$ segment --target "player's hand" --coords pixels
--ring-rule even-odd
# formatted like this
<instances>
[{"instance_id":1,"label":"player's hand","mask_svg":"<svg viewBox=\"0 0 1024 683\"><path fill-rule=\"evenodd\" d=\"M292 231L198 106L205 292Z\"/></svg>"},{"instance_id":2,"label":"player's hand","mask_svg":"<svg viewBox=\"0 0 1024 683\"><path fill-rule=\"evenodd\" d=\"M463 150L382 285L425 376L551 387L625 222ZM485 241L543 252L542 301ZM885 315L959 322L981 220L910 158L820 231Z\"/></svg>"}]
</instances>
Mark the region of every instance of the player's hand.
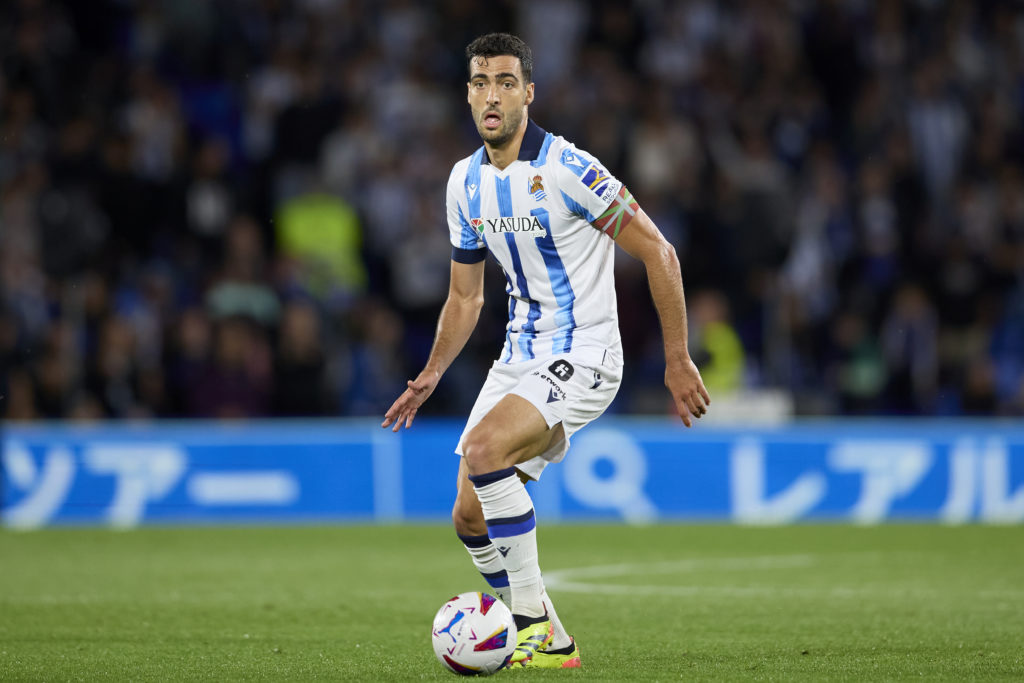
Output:
<instances>
[{"instance_id":1,"label":"player's hand","mask_svg":"<svg viewBox=\"0 0 1024 683\"><path fill-rule=\"evenodd\" d=\"M380 427L385 428L393 424L392 432L397 432L404 421L406 430L409 428L419 408L434 390L440 378L440 373L423 370L416 379L407 381L408 387L385 414L385 418Z\"/></svg>"},{"instance_id":2,"label":"player's hand","mask_svg":"<svg viewBox=\"0 0 1024 683\"><path fill-rule=\"evenodd\" d=\"M706 414L710 401L710 397L704 385L698 369L691 359L687 358L685 360L669 364L666 368L665 383L671 394L677 411L686 426L691 427L690 415L697 419Z\"/></svg>"}]
</instances>

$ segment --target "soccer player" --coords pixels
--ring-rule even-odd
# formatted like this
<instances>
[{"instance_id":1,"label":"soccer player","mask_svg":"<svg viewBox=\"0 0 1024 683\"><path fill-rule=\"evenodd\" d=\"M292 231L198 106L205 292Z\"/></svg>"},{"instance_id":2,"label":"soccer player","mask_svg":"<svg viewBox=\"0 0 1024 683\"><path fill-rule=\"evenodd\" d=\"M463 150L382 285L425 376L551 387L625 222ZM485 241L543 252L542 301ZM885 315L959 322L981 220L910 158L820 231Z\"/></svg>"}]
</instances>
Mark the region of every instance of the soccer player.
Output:
<instances>
[{"instance_id":1,"label":"soccer player","mask_svg":"<svg viewBox=\"0 0 1024 683\"><path fill-rule=\"evenodd\" d=\"M453 522L477 569L514 612L519 638L509 665L550 668L578 667L581 661L574 639L565 631L544 588L538 560L533 503L523 483L538 479L547 464L563 459L573 434L603 413L618 391L623 365L613 276L614 244L645 264L650 289L661 322L666 362L665 383L686 426L705 413L711 399L687 350L687 328L683 289L677 254L623 185L592 156L560 137L544 131L527 117L534 95L531 49L518 37L498 32L477 38L465 49L469 68L468 103L484 146L454 165L447 188L447 213L452 249L449 295L441 312L433 346L425 367L387 412L381 427L410 427L418 410L464 346L475 327L483 301L484 259L489 252L503 268L507 283L509 320L503 350L491 369L472 410L455 452L461 455Z\"/></svg>"}]
</instances>

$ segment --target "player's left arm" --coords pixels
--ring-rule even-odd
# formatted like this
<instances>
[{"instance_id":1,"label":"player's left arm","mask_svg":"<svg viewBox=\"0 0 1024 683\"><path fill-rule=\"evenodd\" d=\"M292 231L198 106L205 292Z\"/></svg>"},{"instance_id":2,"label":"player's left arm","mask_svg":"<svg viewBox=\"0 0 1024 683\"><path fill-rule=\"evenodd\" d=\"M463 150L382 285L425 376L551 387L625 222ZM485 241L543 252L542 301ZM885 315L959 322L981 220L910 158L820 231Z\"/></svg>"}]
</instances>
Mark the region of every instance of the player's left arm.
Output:
<instances>
[{"instance_id":1,"label":"player's left arm","mask_svg":"<svg viewBox=\"0 0 1024 683\"><path fill-rule=\"evenodd\" d=\"M637 204L623 186L606 211L594 222L594 226L610 235L622 249L645 265L652 297L661 323L666 361L665 383L673 398L677 410L687 428L691 426L690 415L698 418L706 413L710 398L697 368L689 355L686 310L680 264L675 250L652 221Z\"/></svg>"}]
</instances>

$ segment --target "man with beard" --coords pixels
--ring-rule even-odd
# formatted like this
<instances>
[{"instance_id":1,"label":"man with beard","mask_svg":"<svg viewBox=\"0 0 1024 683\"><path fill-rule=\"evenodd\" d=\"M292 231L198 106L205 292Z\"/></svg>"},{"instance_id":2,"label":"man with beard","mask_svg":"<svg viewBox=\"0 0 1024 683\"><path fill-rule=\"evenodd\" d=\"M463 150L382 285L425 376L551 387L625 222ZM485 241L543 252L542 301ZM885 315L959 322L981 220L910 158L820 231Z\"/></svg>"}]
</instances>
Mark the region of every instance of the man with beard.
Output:
<instances>
[{"instance_id":1,"label":"man with beard","mask_svg":"<svg viewBox=\"0 0 1024 683\"><path fill-rule=\"evenodd\" d=\"M507 280L509 320L502 354L492 366L455 451L461 458L452 520L477 569L513 611L518 631L517 646L509 664L543 668L580 667L579 649L562 625L543 584L538 561L534 508L524 482L538 479L546 464L563 459L573 434L603 413L618 391L623 365L613 273L615 243L646 265L649 286L661 321L666 360L665 382L685 425L704 414L710 399L687 349L686 314L680 268L675 251L625 188L596 159L559 136L546 132L527 117L534 95L531 49L516 36L497 32L476 39L465 50L469 67L468 100L483 146L453 167L447 190L447 212L452 248L450 289L426 366L386 413L382 426L407 427L475 329L483 301L484 259L489 251L502 266Z\"/></svg>"}]
</instances>

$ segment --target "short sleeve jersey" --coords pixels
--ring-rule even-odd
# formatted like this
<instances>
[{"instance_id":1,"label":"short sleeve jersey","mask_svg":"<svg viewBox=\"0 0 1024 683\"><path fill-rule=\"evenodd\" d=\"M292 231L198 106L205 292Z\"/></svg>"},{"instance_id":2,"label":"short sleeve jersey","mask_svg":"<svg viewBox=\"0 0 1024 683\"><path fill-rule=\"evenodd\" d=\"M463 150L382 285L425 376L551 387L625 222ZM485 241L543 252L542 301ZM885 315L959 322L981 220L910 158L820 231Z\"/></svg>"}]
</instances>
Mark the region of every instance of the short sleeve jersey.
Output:
<instances>
[{"instance_id":1,"label":"short sleeve jersey","mask_svg":"<svg viewBox=\"0 0 1024 683\"><path fill-rule=\"evenodd\" d=\"M454 260L465 263L480 262L489 251L504 270L508 300L508 322L501 362L514 363L569 354L597 364L610 358L620 363L622 358L614 280L614 237L638 210L625 187L594 158L561 137L545 132L530 120L517 160L500 171L490 164L484 147L454 165L447 188L447 215Z\"/></svg>"}]
</instances>

